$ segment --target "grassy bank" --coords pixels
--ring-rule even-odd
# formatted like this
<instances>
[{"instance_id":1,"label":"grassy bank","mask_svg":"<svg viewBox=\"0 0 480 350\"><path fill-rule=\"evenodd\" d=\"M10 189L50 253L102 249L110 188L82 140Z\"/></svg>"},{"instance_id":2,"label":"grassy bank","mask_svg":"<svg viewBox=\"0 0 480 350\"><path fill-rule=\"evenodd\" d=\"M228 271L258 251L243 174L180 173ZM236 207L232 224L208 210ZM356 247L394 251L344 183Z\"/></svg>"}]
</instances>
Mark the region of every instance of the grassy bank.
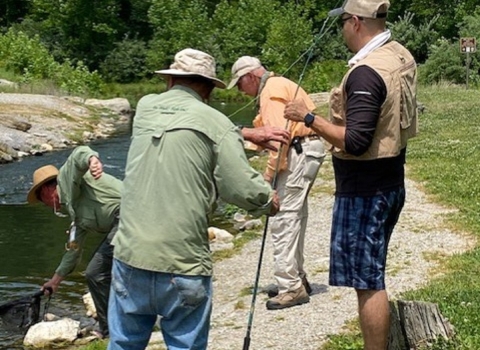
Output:
<instances>
[{"instance_id":1,"label":"grassy bank","mask_svg":"<svg viewBox=\"0 0 480 350\"><path fill-rule=\"evenodd\" d=\"M480 214L479 205L480 184L479 180L480 168L480 124L480 90L467 90L463 87L447 86L420 87L418 98L426 107L425 113L420 115L420 134L410 142L407 157L407 164L410 177L422 183L427 193L431 194L437 202L458 210L449 215L447 221L453 231L468 233L476 237L480 234ZM443 275L432 280L425 288L405 293L401 298L409 300L419 300L437 303L442 313L455 326L456 338L448 343L438 343L432 348L438 350L456 349L461 350L480 350L480 274L480 247L476 246L472 251L444 260L441 267ZM355 322L347 327L351 330L345 335L332 336L329 343L324 346L324 350L363 349L358 324Z\"/></svg>"}]
</instances>

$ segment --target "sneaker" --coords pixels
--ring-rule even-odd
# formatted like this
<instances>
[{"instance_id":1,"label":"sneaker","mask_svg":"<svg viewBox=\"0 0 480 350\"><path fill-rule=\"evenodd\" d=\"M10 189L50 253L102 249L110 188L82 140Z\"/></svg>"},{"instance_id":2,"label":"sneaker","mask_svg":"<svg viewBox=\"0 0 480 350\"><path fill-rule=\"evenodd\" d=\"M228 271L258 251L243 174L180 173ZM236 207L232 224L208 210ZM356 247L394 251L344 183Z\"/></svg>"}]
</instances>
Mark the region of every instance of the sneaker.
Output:
<instances>
[{"instance_id":1,"label":"sneaker","mask_svg":"<svg viewBox=\"0 0 480 350\"><path fill-rule=\"evenodd\" d=\"M306 291L303 285L296 290L283 293L279 294L275 297L267 301L266 306L268 310L275 310L287 308L297 305L308 303L310 298Z\"/></svg>"},{"instance_id":2,"label":"sneaker","mask_svg":"<svg viewBox=\"0 0 480 350\"><path fill-rule=\"evenodd\" d=\"M265 293L266 292L269 298L273 298L277 296L279 292L279 290L278 285L273 284L269 284L265 289ZM302 283L308 295L311 295L312 293L312 289L306 277L302 277Z\"/></svg>"}]
</instances>

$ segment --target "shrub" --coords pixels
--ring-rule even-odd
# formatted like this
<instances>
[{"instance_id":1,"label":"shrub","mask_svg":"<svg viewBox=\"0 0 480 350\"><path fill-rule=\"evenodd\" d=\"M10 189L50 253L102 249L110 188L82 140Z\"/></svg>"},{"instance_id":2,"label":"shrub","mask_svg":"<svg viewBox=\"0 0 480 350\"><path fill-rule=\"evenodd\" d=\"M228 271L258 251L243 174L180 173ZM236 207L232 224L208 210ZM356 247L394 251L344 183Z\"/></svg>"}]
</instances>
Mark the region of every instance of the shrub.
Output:
<instances>
[{"instance_id":1,"label":"shrub","mask_svg":"<svg viewBox=\"0 0 480 350\"><path fill-rule=\"evenodd\" d=\"M403 17L399 17L398 21L390 24L393 38L405 46L412 54L415 58L417 62L422 63L427 59L429 48L429 43L435 42L439 37L438 32L434 29L434 25L437 21L439 17L438 15L426 22L416 27L413 23L414 14L407 12Z\"/></svg>"},{"instance_id":2,"label":"shrub","mask_svg":"<svg viewBox=\"0 0 480 350\"><path fill-rule=\"evenodd\" d=\"M146 76L148 72L146 65L146 56L147 52L145 43L138 40L126 39L116 44L115 50L110 52L104 61L100 66L100 70L102 75L106 81L110 82L129 83L140 80Z\"/></svg>"},{"instance_id":3,"label":"shrub","mask_svg":"<svg viewBox=\"0 0 480 350\"><path fill-rule=\"evenodd\" d=\"M348 67L345 61L331 60L320 62L315 62L311 64L311 68L307 72L303 86L307 92L312 93L328 91L332 88L339 85L343 76L348 71Z\"/></svg>"},{"instance_id":4,"label":"shrub","mask_svg":"<svg viewBox=\"0 0 480 350\"><path fill-rule=\"evenodd\" d=\"M419 71L419 82L426 84L436 83L445 80L457 84L463 84L465 81L465 68L463 62L464 58L460 52L457 44L453 44L445 39L440 39L435 44L430 47L431 52L429 58L421 68ZM472 71L470 76L472 83L478 82L478 73Z\"/></svg>"},{"instance_id":5,"label":"shrub","mask_svg":"<svg viewBox=\"0 0 480 350\"><path fill-rule=\"evenodd\" d=\"M33 37L28 37L25 33L9 30L6 34L0 37L0 66L21 76L21 83L28 83L41 80L51 80L67 93L78 93L82 94L99 92L103 84L101 78L97 72L90 73L87 68L82 62L72 65L68 60L61 64L55 61L48 51L39 40L38 36Z\"/></svg>"}]
</instances>

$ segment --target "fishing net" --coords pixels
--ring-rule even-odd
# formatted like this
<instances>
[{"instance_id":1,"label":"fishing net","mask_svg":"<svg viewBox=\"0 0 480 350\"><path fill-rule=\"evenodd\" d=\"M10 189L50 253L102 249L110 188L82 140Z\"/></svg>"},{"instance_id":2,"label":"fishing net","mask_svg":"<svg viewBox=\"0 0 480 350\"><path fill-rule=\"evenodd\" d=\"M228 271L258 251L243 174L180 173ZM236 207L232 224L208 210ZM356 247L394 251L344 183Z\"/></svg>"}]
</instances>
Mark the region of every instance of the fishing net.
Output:
<instances>
[{"instance_id":1,"label":"fishing net","mask_svg":"<svg viewBox=\"0 0 480 350\"><path fill-rule=\"evenodd\" d=\"M4 328L15 330L27 331L29 327L40 321L41 309L41 298L44 294L44 291L40 291L31 295L25 296L20 298L0 305L0 317ZM45 315L47 311L50 297L43 307L43 315Z\"/></svg>"}]
</instances>

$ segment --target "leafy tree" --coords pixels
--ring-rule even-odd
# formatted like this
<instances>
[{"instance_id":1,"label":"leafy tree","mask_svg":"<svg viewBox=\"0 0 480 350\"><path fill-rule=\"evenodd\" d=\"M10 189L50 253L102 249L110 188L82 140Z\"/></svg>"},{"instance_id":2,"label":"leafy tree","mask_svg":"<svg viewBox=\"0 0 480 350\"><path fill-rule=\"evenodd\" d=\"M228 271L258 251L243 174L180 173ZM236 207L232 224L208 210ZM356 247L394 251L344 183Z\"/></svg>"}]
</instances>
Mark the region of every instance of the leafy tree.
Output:
<instances>
[{"instance_id":1,"label":"leafy tree","mask_svg":"<svg viewBox=\"0 0 480 350\"><path fill-rule=\"evenodd\" d=\"M119 20L120 3L115 0L32 0L32 19L42 23L42 39L51 48L55 48L58 55L57 58L80 60L84 61L89 67L94 68L104 59L113 48L119 33L123 33L123 28L126 24ZM60 49L56 46L58 42Z\"/></svg>"},{"instance_id":2,"label":"leafy tree","mask_svg":"<svg viewBox=\"0 0 480 350\"><path fill-rule=\"evenodd\" d=\"M405 46L412 54L418 63L423 63L427 59L428 53L428 48L431 42L435 42L439 37L438 32L434 29L434 25L439 17L438 15L426 22L417 26L413 22L414 14L408 12L402 17L401 17L395 22L390 25L393 38Z\"/></svg>"},{"instance_id":3,"label":"leafy tree","mask_svg":"<svg viewBox=\"0 0 480 350\"><path fill-rule=\"evenodd\" d=\"M192 0L188 1L180 0L152 0L152 4L149 11L149 21L152 27L155 28L153 38L149 44L150 48L147 57L148 66L153 70L162 68L168 66L172 61L175 53L185 48L193 48L209 52L208 48L209 38L211 30L207 9L202 0Z\"/></svg>"},{"instance_id":4,"label":"leafy tree","mask_svg":"<svg viewBox=\"0 0 480 350\"><path fill-rule=\"evenodd\" d=\"M431 52L429 58L421 68L419 76L419 81L425 84L429 84L442 81L447 81L460 84L464 83L465 79L465 68L463 67L463 63L461 55L459 52L458 45L453 44L446 39L443 38L438 40L435 44L430 47Z\"/></svg>"},{"instance_id":5,"label":"leafy tree","mask_svg":"<svg viewBox=\"0 0 480 350\"><path fill-rule=\"evenodd\" d=\"M260 57L262 53L262 49L267 39L267 33L279 6L278 0L221 0L215 11L212 24L215 29L214 37L219 44L219 48L221 52L217 59L220 64L229 69L240 56L247 55Z\"/></svg>"},{"instance_id":6,"label":"leafy tree","mask_svg":"<svg viewBox=\"0 0 480 350\"><path fill-rule=\"evenodd\" d=\"M133 40L127 38L127 39L117 43L115 49L111 51L105 60L100 66L100 70L103 77L110 82L129 83L141 80L143 78L147 75L148 71L146 67L146 58L147 52L146 45L143 41Z\"/></svg>"},{"instance_id":7,"label":"leafy tree","mask_svg":"<svg viewBox=\"0 0 480 350\"><path fill-rule=\"evenodd\" d=\"M306 62L306 57L298 61L299 56L306 53L313 43L312 28L312 21L307 19L301 7L290 2L286 6L279 8L268 29L266 41L262 49L262 62L266 64L270 69L278 73L284 74L293 79L298 78L303 69L303 67Z\"/></svg>"},{"instance_id":8,"label":"leafy tree","mask_svg":"<svg viewBox=\"0 0 480 350\"><path fill-rule=\"evenodd\" d=\"M15 23L19 22L28 12L29 8L29 0L2 0L0 3L0 27L8 27Z\"/></svg>"}]
</instances>

